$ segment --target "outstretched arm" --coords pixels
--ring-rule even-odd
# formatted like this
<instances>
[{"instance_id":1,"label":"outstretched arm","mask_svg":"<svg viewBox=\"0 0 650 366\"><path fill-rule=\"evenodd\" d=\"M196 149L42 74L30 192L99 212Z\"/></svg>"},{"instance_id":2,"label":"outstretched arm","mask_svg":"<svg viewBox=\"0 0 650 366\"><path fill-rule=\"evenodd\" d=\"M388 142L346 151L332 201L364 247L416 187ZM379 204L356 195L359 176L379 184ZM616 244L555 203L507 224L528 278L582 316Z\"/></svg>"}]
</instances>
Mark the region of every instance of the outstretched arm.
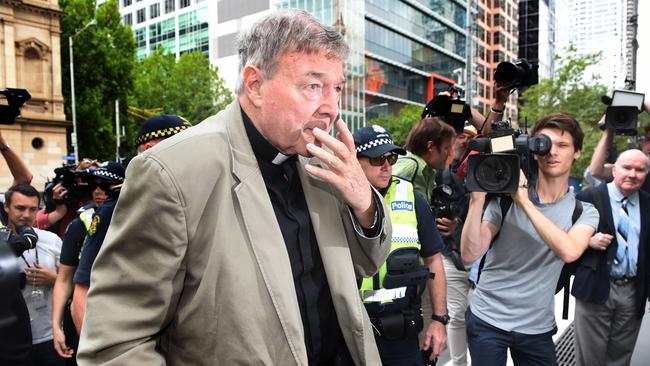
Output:
<instances>
[{"instance_id":1,"label":"outstretched arm","mask_svg":"<svg viewBox=\"0 0 650 366\"><path fill-rule=\"evenodd\" d=\"M0 132L0 151L7 164L8 167L14 179L12 186L18 184L30 184L32 180L33 176L23 161L7 143Z\"/></svg>"},{"instance_id":2,"label":"outstretched arm","mask_svg":"<svg viewBox=\"0 0 650 366\"><path fill-rule=\"evenodd\" d=\"M614 130L610 128L606 128L603 133L595 149L590 163L589 170L592 176L598 179L608 181L612 179L612 164L606 163L608 151L612 143L614 135ZM600 121L604 123L604 114Z\"/></svg>"}]
</instances>

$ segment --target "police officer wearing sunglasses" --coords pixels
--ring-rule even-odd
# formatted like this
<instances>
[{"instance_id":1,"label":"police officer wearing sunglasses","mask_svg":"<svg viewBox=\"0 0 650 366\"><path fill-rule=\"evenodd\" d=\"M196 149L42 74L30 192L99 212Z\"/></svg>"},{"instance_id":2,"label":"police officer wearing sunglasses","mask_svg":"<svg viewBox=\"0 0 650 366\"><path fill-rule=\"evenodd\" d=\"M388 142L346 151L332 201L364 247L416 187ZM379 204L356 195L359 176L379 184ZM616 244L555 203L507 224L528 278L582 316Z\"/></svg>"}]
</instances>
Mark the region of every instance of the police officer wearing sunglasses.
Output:
<instances>
[{"instance_id":1,"label":"police officer wearing sunglasses","mask_svg":"<svg viewBox=\"0 0 650 366\"><path fill-rule=\"evenodd\" d=\"M383 365L425 365L420 349L427 353L426 362L433 361L444 350L446 342L445 325L447 321L445 276L440 252L444 244L437 230L427 200L418 192L414 191L412 183L392 175L392 168L399 155L405 155L405 150L395 145L389 133L382 126L374 125L356 130L353 135L359 162L368 180L384 197L393 227L391 252L386 262L374 277L360 280L360 294L373 325L375 337ZM429 291L434 311L434 320L428 328L421 348L418 342L418 334L423 328L421 305L421 296L424 291Z\"/></svg>"}]
</instances>

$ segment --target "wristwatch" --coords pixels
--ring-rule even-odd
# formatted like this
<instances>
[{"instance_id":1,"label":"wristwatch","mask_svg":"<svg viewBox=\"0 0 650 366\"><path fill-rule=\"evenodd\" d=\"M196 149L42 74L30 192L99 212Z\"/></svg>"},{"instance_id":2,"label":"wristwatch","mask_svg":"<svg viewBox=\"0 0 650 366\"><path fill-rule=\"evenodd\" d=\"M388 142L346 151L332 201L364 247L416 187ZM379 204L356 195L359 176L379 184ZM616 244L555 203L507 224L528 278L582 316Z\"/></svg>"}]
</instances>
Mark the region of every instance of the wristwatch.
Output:
<instances>
[{"instance_id":1,"label":"wristwatch","mask_svg":"<svg viewBox=\"0 0 650 366\"><path fill-rule=\"evenodd\" d=\"M437 321L443 324L443 325L447 325L449 323L450 319L449 315L447 314L441 315L437 315L433 314L432 316L432 320Z\"/></svg>"}]
</instances>

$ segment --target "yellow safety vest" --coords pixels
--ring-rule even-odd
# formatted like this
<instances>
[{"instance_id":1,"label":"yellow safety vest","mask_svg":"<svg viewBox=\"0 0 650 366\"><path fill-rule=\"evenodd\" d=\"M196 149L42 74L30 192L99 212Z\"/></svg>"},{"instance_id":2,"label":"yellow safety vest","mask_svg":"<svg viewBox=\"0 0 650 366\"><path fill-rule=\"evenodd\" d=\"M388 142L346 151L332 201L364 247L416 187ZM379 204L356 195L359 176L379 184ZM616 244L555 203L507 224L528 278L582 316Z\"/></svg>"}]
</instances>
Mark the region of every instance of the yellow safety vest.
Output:
<instances>
[{"instance_id":1,"label":"yellow safety vest","mask_svg":"<svg viewBox=\"0 0 650 366\"><path fill-rule=\"evenodd\" d=\"M400 248L414 247L419 251L421 247L418 234L417 225L417 218L415 210L415 197L412 183L402 179L394 178L385 196L385 202L387 207L393 230L390 249L391 253ZM394 289L387 289L383 288L383 284L384 278L387 272L387 266L385 262L374 277L378 276L378 288L374 283L377 279L372 277L363 279L360 289L361 300L366 303L373 302L380 302L384 303L404 297L406 292L406 287Z\"/></svg>"}]
</instances>

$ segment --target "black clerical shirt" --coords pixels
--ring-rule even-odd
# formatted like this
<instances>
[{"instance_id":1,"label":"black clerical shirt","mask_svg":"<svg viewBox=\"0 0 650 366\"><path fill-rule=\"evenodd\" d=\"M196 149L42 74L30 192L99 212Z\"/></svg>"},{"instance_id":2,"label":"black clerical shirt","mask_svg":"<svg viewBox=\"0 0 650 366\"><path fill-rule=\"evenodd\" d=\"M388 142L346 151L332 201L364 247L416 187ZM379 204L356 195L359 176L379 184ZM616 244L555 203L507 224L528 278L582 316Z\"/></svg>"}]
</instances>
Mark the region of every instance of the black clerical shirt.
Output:
<instances>
[{"instance_id":1,"label":"black clerical shirt","mask_svg":"<svg viewBox=\"0 0 650 366\"><path fill-rule=\"evenodd\" d=\"M297 169L297 156L284 156L261 135L247 115L242 111L245 129L258 163L278 223L287 249L304 330L309 365L353 365L350 354L344 341L335 311L325 271Z\"/></svg>"}]
</instances>

